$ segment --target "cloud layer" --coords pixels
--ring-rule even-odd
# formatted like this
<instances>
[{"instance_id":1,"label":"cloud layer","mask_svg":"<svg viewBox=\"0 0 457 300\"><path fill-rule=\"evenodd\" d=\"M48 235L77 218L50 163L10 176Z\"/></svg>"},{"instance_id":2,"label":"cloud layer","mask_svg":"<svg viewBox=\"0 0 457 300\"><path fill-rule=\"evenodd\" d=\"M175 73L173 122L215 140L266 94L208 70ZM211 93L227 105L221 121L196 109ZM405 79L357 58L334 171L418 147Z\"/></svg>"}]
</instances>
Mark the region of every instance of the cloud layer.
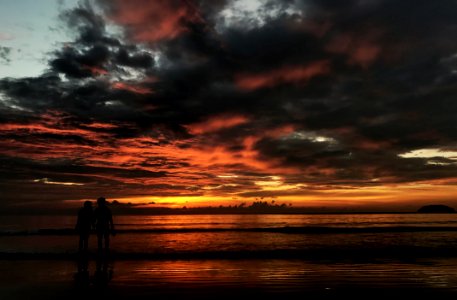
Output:
<instances>
[{"instance_id":1,"label":"cloud layer","mask_svg":"<svg viewBox=\"0 0 457 300\"><path fill-rule=\"evenodd\" d=\"M228 198L302 196L326 197L325 191L356 190L423 183L442 186L454 185L457 174L457 84L457 40L457 3L449 0L435 2L414 0L336 1L184 1L100 1L62 12L61 21L75 31L75 38L53 52L49 58L49 70L37 78L0 78L0 173L6 206L47 199L64 200L92 198L101 193L114 197L149 196L218 196Z\"/></svg>"}]
</instances>

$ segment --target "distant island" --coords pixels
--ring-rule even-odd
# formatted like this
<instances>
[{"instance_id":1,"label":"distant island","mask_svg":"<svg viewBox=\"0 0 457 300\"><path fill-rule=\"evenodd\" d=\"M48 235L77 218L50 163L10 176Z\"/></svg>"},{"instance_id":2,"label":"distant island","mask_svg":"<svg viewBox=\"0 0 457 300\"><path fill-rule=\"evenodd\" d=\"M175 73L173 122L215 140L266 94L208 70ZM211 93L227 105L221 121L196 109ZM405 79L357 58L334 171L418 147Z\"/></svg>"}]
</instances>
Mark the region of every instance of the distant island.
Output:
<instances>
[{"instance_id":1,"label":"distant island","mask_svg":"<svg viewBox=\"0 0 457 300\"><path fill-rule=\"evenodd\" d=\"M113 215L192 215L209 214L213 215L224 214L399 214L422 213L457 213L453 208L443 205L430 205L424 206L419 209L412 207L407 210L384 210L379 207L375 208L353 207L335 207L329 206L309 207L293 206L292 203L283 203L275 200L267 201L256 201L249 203L244 202L232 205L204 206L190 206L172 207L162 206L154 202L141 203L121 202L117 200L106 201L112 211ZM52 208L46 207L37 207L33 210L26 210L19 208L15 210L0 210L0 216L5 215L74 215L79 210L81 203L76 203L71 207Z\"/></svg>"},{"instance_id":2,"label":"distant island","mask_svg":"<svg viewBox=\"0 0 457 300\"><path fill-rule=\"evenodd\" d=\"M418 213L456 213L455 209L451 207L444 205L428 205L421 207L418 211Z\"/></svg>"},{"instance_id":3,"label":"distant island","mask_svg":"<svg viewBox=\"0 0 457 300\"><path fill-rule=\"evenodd\" d=\"M242 203L237 205L227 205L211 206L189 207L185 206L179 207L150 206L155 202L145 203L123 203L113 199L109 204L114 214L123 215L172 215L227 214L353 214L390 213L414 213L414 210L401 212L395 211L384 211L380 210L372 211L359 208L347 208L317 207L295 207L290 203L279 203L276 201L255 201L250 204L246 203Z\"/></svg>"},{"instance_id":4,"label":"distant island","mask_svg":"<svg viewBox=\"0 0 457 300\"><path fill-rule=\"evenodd\" d=\"M292 207L292 204L285 204L287 203L278 204L274 202L270 203L266 201L256 201L249 205L242 203L238 205L195 207L190 207L184 206L180 208L158 207L144 207L143 204L121 203L115 200L114 200L109 204L114 213L123 214L148 214L152 215L173 214L242 214L284 214L303 213L305 209Z\"/></svg>"}]
</instances>

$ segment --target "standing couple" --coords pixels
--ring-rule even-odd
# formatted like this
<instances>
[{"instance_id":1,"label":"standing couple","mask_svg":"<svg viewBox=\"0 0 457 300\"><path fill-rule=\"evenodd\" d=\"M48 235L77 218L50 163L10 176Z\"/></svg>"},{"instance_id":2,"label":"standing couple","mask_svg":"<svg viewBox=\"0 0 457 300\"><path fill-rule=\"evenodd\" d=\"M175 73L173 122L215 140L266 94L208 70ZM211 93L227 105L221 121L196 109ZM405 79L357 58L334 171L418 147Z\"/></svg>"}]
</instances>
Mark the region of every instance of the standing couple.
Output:
<instances>
[{"instance_id":1,"label":"standing couple","mask_svg":"<svg viewBox=\"0 0 457 300\"><path fill-rule=\"evenodd\" d=\"M115 235L113 220L111 212L107 205L105 198L101 197L97 199L97 207L92 211L92 201L86 201L78 213L78 218L75 230L79 233L79 252L87 252L88 248L88 242L91 230L94 226L97 234L98 248L99 253L103 251L103 243L105 247L105 251L109 251L110 235Z\"/></svg>"}]
</instances>

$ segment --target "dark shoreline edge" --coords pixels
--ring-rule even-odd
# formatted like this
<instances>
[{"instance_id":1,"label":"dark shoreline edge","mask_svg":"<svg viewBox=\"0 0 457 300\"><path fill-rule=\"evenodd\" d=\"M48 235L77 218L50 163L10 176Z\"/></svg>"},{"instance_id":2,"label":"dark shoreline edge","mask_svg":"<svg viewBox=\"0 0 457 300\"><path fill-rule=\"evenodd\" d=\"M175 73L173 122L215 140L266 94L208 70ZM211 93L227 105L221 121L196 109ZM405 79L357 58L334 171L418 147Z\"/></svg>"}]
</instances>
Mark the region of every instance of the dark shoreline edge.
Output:
<instances>
[{"instance_id":1,"label":"dark shoreline edge","mask_svg":"<svg viewBox=\"0 0 457 300\"><path fill-rule=\"evenodd\" d=\"M375 262L379 260L391 259L395 260L410 261L423 258L457 258L457 249L453 248L441 248L415 247L409 247L367 248L346 248L292 249L241 251L217 251L195 252L173 252L163 253L141 252L131 253L113 252L106 254L98 254L97 252L81 254L76 252L54 253L26 253L0 252L0 260L45 260L54 261L86 259L95 260L100 259L123 260L228 260L247 259L251 260L264 259L271 259L288 260L293 259L319 261L339 261L343 260L354 261L366 261Z\"/></svg>"},{"instance_id":2,"label":"dark shoreline edge","mask_svg":"<svg viewBox=\"0 0 457 300\"><path fill-rule=\"evenodd\" d=\"M426 232L457 232L457 226L386 226L364 227L318 227L314 226L294 227L287 227L259 228L184 228L162 229L158 228L150 229L126 229L116 230L116 234L145 234L149 233L154 234L193 233L206 233L229 232L235 232L246 233L250 232L257 233L273 233L296 234L345 234L368 233L403 233ZM42 236L61 236L78 235L74 229L66 228L62 229L48 229L26 230L8 230L0 231L0 237L5 236L31 236L35 235Z\"/></svg>"}]
</instances>

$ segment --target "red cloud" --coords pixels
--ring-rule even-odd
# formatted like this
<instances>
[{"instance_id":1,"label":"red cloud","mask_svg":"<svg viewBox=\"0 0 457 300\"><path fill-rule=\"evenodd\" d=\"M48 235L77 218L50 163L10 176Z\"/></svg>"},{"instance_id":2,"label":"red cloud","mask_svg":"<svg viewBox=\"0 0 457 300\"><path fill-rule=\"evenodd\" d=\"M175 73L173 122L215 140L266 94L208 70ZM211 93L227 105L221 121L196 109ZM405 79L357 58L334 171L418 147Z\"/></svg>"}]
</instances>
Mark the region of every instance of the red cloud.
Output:
<instances>
[{"instance_id":1,"label":"red cloud","mask_svg":"<svg viewBox=\"0 0 457 300\"><path fill-rule=\"evenodd\" d=\"M348 57L347 62L350 64L354 64L359 65L366 68L374 62L378 57L380 53L381 49L374 40L379 36L380 33L374 32L370 35L362 36L357 36L350 34L342 34L335 37L326 45L326 51L331 53L346 54Z\"/></svg>"},{"instance_id":2,"label":"red cloud","mask_svg":"<svg viewBox=\"0 0 457 300\"><path fill-rule=\"evenodd\" d=\"M112 129L117 128L120 126L113 124L97 122L92 122L94 123L86 124L83 126L85 127L97 129Z\"/></svg>"},{"instance_id":3,"label":"red cloud","mask_svg":"<svg viewBox=\"0 0 457 300\"><path fill-rule=\"evenodd\" d=\"M236 76L235 80L236 84L240 89L247 90L255 90L260 88L271 87L286 83L303 83L316 76L326 74L330 72L329 62L326 59L321 61L318 61L305 66L288 66L265 73L259 74L243 74Z\"/></svg>"},{"instance_id":4,"label":"red cloud","mask_svg":"<svg viewBox=\"0 0 457 300\"><path fill-rule=\"evenodd\" d=\"M108 74L108 71L102 68L97 67L93 66L83 65L83 68L88 70L94 75L104 75Z\"/></svg>"},{"instance_id":5,"label":"red cloud","mask_svg":"<svg viewBox=\"0 0 457 300\"><path fill-rule=\"evenodd\" d=\"M235 151L222 144L208 144L204 138L193 137L189 139L162 144L160 139L144 136L132 138L114 138L114 132L108 130L119 126L115 124L96 122L75 126L71 116L57 112L48 112L34 123L6 123L0 125L0 135L15 135L16 139L0 138L0 154L8 156L38 160L44 160L66 158L77 159L85 166L113 169L118 171L108 174L104 172L84 175L90 177L107 179L125 183L150 185L155 184L162 184L163 179L149 176L146 172L144 177L140 176L129 177L118 170L133 171L167 172L167 184L182 185L206 185L215 183L206 176L202 175L209 170L215 174L222 174L243 170L281 173L288 174L296 172L294 168L285 168L280 166L280 161L272 159L266 161L261 158L258 151L254 148L256 141L265 136L280 137L294 129L290 126L278 127L264 132L243 138L243 149ZM193 126L193 130L201 133L234 126L248 122L249 118L239 115L227 115L215 117ZM90 141L90 145L80 142L77 137ZM191 143L193 147L181 147Z\"/></svg>"},{"instance_id":6,"label":"red cloud","mask_svg":"<svg viewBox=\"0 0 457 300\"><path fill-rule=\"evenodd\" d=\"M201 20L195 8L186 1L154 0L155 1L143 0L115 0L110 16L113 21L128 28L132 34L131 38L136 41L147 42L154 42L165 39L170 39L174 38L186 30L186 22L193 22Z\"/></svg>"},{"instance_id":7,"label":"red cloud","mask_svg":"<svg viewBox=\"0 0 457 300\"><path fill-rule=\"evenodd\" d=\"M352 56L350 62L352 62L356 64L358 64L366 68L369 65L377 58L380 51L380 49L378 46L370 44L364 44L366 45L361 45L353 51Z\"/></svg>"},{"instance_id":8,"label":"red cloud","mask_svg":"<svg viewBox=\"0 0 457 300\"><path fill-rule=\"evenodd\" d=\"M121 82L116 82L112 84L112 87L113 89L124 90L139 94L149 94L153 92L148 88L140 87L141 86L132 85Z\"/></svg>"},{"instance_id":9,"label":"red cloud","mask_svg":"<svg viewBox=\"0 0 457 300\"><path fill-rule=\"evenodd\" d=\"M218 130L232 127L246 123L250 120L244 116L240 115L220 115L211 117L207 120L203 122L192 124L185 127L193 134L201 134L205 133L218 131Z\"/></svg>"}]
</instances>

